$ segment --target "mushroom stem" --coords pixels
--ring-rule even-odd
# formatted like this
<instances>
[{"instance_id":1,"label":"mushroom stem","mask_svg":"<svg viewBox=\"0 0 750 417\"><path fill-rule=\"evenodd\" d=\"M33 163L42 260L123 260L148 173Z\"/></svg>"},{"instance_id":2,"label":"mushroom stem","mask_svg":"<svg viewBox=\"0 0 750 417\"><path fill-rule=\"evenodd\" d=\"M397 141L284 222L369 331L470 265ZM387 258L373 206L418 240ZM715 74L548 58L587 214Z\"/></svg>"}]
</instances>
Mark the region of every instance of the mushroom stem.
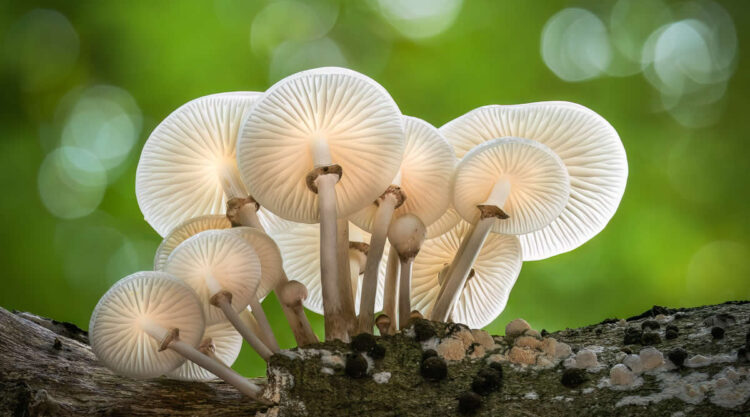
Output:
<instances>
[{"instance_id":1,"label":"mushroom stem","mask_svg":"<svg viewBox=\"0 0 750 417\"><path fill-rule=\"evenodd\" d=\"M398 294L398 278L400 265L400 261L397 253L393 247L391 247L387 262L384 289L383 310L384 314L390 318L390 325L387 333L391 334L395 333L397 320L397 308L396 306Z\"/></svg>"},{"instance_id":2,"label":"mushroom stem","mask_svg":"<svg viewBox=\"0 0 750 417\"><path fill-rule=\"evenodd\" d=\"M348 323L342 302L338 276L337 243L337 218L335 185L340 177L335 174L323 173L314 179L318 194L320 222L320 247L321 279L325 326L326 340L339 339L348 343ZM350 292L346 295L351 298Z\"/></svg>"},{"instance_id":3,"label":"mushroom stem","mask_svg":"<svg viewBox=\"0 0 750 417\"><path fill-rule=\"evenodd\" d=\"M398 187L391 186L377 201L378 206L374 219L369 251L368 254L362 284L362 289L360 301L358 327L359 332L373 333L375 302L378 278L379 266L383 253L388 230L394 211L401 200L397 194L399 191Z\"/></svg>"},{"instance_id":4,"label":"mushroom stem","mask_svg":"<svg viewBox=\"0 0 750 417\"><path fill-rule=\"evenodd\" d=\"M457 260L461 258L461 257L464 252L466 245L468 241L467 237L474 233L475 228L476 230L476 225L472 224L467 232L465 236L461 241L458 249L454 257L452 262L445 268L440 272L439 280L440 288L436 300L441 298L445 290L445 283L448 278L455 267Z\"/></svg>"},{"instance_id":5,"label":"mushroom stem","mask_svg":"<svg viewBox=\"0 0 750 417\"><path fill-rule=\"evenodd\" d=\"M350 280L349 243L349 223L347 219L337 219L337 236L336 241L337 245L338 279L338 283L337 287L342 308L342 315L346 320L347 333L352 335L356 329L356 323L357 319L354 304L352 285Z\"/></svg>"},{"instance_id":6,"label":"mushroom stem","mask_svg":"<svg viewBox=\"0 0 750 417\"><path fill-rule=\"evenodd\" d=\"M270 324L260 302L255 295L253 296L250 301L249 305L253 316L256 320L263 336L264 343L274 353L278 353L280 350L278 343L274 335Z\"/></svg>"},{"instance_id":7,"label":"mushroom stem","mask_svg":"<svg viewBox=\"0 0 750 417\"><path fill-rule=\"evenodd\" d=\"M352 297L356 302L357 298L357 293L359 290L359 280L360 270L357 258L358 255L354 253L351 249L349 255L350 274L350 278L352 294Z\"/></svg>"},{"instance_id":8,"label":"mushroom stem","mask_svg":"<svg viewBox=\"0 0 750 417\"><path fill-rule=\"evenodd\" d=\"M265 335L262 331L261 328L256 319L251 313L249 308L247 308L238 314L246 325L250 328L253 333L257 335L260 339L266 346L270 346L271 342L265 339Z\"/></svg>"},{"instance_id":9,"label":"mushroom stem","mask_svg":"<svg viewBox=\"0 0 750 417\"><path fill-rule=\"evenodd\" d=\"M235 328L259 355L267 362L273 354L269 348L258 338L241 318L231 305L232 294L223 290L216 293L212 296L210 301L212 305L219 307L224 313L226 317L232 324Z\"/></svg>"},{"instance_id":10,"label":"mushroom stem","mask_svg":"<svg viewBox=\"0 0 750 417\"><path fill-rule=\"evenodd\" d=\"M316 343L319 341L312 328L305 314L302 302L307 296L307 290L303 284L297 281L291 281L287 280L277 288L277 295L280 302L284 308L284 313L289 323L294 335L296 341L299 346Z\"/></svg>"},{"instance_id":11,"label":"mushroom stem","mask_svg":"<svg viewBox=\"0 0 750 417\"><path fill-rule=\"evenodd\" d=\"M233 227L241 226L245 226L254 228L264 232L265 231L257 215L257 213L259 206L252 196L248 196L246 197L235 197L228 200L226 206L226 215Z\"/></svg>"},{"instance_id":12,"label":"mushroom stem","mask_svg":"<svg viewBox=\"0 0 750 417\"><path fill-rule=\"evenodd\" d=\"M411 297L410 298L411 290L411 276L414 257L410 257L405 259L401 259L400 266L399 289L399 328L402 329L406 328L406 327L411 315L411 303L410 305Z\"/></svg>"}]
</instances>

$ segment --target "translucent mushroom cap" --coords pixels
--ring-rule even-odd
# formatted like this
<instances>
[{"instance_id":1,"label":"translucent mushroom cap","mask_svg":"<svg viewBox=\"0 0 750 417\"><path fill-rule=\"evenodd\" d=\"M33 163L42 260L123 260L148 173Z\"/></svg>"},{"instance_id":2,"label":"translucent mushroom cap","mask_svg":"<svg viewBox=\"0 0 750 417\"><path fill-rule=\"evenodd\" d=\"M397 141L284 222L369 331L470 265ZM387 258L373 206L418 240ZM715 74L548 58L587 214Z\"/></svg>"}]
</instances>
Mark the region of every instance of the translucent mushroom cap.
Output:
<instances>
[{"instance_id":1,"label":"translucent mushroom cap","mask_svg":"<svg viewBox=\"0 0 750 417\"><path fill-rule=\"evenodd\" d=\"M237 154L241 175L252 194L260 204L281 217L301 223L316 223L319 217L317 195L306 186L306 176L317 166L336 164L341 165L343 174L336 188L338 217L346 217L373 202L388 187L398 171L404 147L402 116L396 104L385 89L369 77L347 69L328 67L300 72L279 81L268 90L248 115L238 138ZM323 144L327 145L330 159L325 152L318 152Z\"/></svg>"},{"instance_id":2,"label":"translucent mushroom cap","mask_svg":"<svg viewBox=\"0 0 750 417\"><path fill-rule=\"evenodd\" d=\"M237 313L245 309L256 292L261 280L261 265L260 260L254 249L240 237L221 230L209 230L197 234L181 243L170 255L163 270L182 280L196 292L203 307L207 323L212 324L226 319L221 309L210 304L210 298L221 290L232 292L232 306Z\"/></svg>"},{"instance_id":3,"label":"translucent mushroom cap","mask_svg":"<svg viewBox=\"0 0 750 417\"><path fill-rule=\"evenodd\" d=\"M527 233L544 228L559 216L568 201L570 190L568 173L559 157L543 144L532 140L517 138L502 138L485 142L466 153L457 168L454 180L454 206L464 220L472 222L477 221L479 211L476 206L486 202L492 193L497 181L505 181L509 187L507 198L500 208L510 217L506 219L497 219L493 226L493 232L516 235Z\"/></svg>"},{"instance_id":4,"label":"translucent mushroom cap","mask_svg":"<svg viewBox=\"0 0 750 417\"><path fill-rule=\"evenodd\" d=\"M454 210L452 202L439 219L427 226L426 235L426 239L432 239L447 233L461 221L461 216Z\"/></svg>"},{"instance_id":5,"label":"translucent mushroom cap","mask_svg":"<svg viewBox=\"0 0 750 417\"><path fill-rule=\"evenodd\" d=\"M162 340L170 329L179 329L179 339L196 347L202 339L205 324L202 307L193 290L176 278L164 272L145 271L135 273L124 278L111 287L99 301L92 314L89 326L89 336L92 349L97 358L110 369L121 375L136 378L154 378L176 369L186 360L182 356L168 349L159 351ZM145 329L150 323L157 326L165 332L156 340Z\"/></svg>"},{"instance_id":6,"label":"translucent mushroom cap","mask_svg":"<svg viewBox=\"0 0 750 417\"><path fill-rule=\"evenodd\" d=\"M449 190L457 160L452 147L435 127L420 119L408 116L404 116L405 147L402 161L397 179L393 181L395 185L399 185L406 196L404 203L394 211L394 218L408 213L416 215L427 226L438 220L445 212L450 203L451 197ZM377 208L375 204L370 205L352 215L350 221L365 230L371 232Z\"/></svg>"},{"instance_id":7,"label":"translucent mushroom cap","mask_svg":"<svg viewBox=\"0 0 750 417\"><path fill-rule=\"evenodd\" d=\"M454 322L465 324L472 328L481 328L492 322L504 309L513 286L520 272L522 263L520 242L517 236L490 233L479 253L464 287L451 313L451 318ZM412 281L412 308L417 309L426 317L430 314L440 289L441 272L452 262L461 242L472 226L462 220L457 226L447 233L439 237L425 241L413 264Z\"/></svg>"},{"instance_id":8,"label":"translucent mushroom cap","mask_svg":"<svg viewBox=\"0 0 750 417\"><path fill-rule=\"evenodd\" d=\"M237 134L244 116L248 110L263 94L254 92L237 92L216 94L198 98L183 105L173 112L154 129L143 148L136 173L136 197L145 219L162 237L185 221L203 215L224 213L227 200L225 188L237 197L247 197L248 193L240 178L235 157ZM280 222L262 208L258 215L263 227L275 227ZM224 179L229 177L233 178L232 185Z\"/></svg>"},{"instance_id":9,"label":"translucent mushroom cap","mask_svg":"<svg viewBox=\"0 0 750 417\"><path fill-rule=\"evenodd\" d=\"M225 215L207 215L191 219L174 228L166 235L157 249L154 260L154 270L161 270L172 252L180 243L196 234L206 230L221 229L226 229L231 228L231 223Z\"/></svg>"},{"instance_id":10,"label":"translucent mushroom cap","mask_svg":"<svg viewBox=\"0 0 750 417\"><path fill-rule=\"evenodd\" d=\"M225 365L231 367L239 355L243 340L241 335L235 329L229 321L225 320L217 323L206 326L203 338L198 347L199 350L210 349L211 356ZM184 362L181 366L167 374L167 376L174 379L192 381L205 381L217 379L216 376L203 368L188 360Z\"/></svg>"},{"instance_id":11,"label":"translucent mushroom cap","mask_svg":"<svg viewBox=\"0 0 750 417\"><path fill-rule=\"evenodd\" d=\"M274 241L269 235L251 227L234 227L225 232L233 234L242 238L254 249L261 263L261 279L258 287L256 291L256 296L258 300L262 300L284 279L284 275L282 257L278 247Z\"/></svg>"},{"instance_id":12,"label":"translucent mushroom cap","mask_svg":"<svg viewBox=\"0 0 750 417\"><path fill-rule=\"evenodd\" d=\"M564 162L570 175L571 193L568 202L560 216L548 226L536 232L520 236L524 260L539 260L572 250L589 240L603 229L616 210L624 192L628 171L625 151L616 130L603 118L588 108L568 102L542 102L510 106L493 105L477 108L441 127L441 131L453 146L459 159L480 143L500 137L513 136L539 141L554 151Z\"/></svg>"},{"instance_id":13,"label":"translucent mushroom cap","mask_svg":"<svg viewBox=\"0 0 750 417\"><path fill-rule=\"evenodd\" d=\"M293 230L281 232L273 236L281 251L283 258L284 269L289 280L295 280L301 282L307 288L308 296L303 302L304 307L318 314L323 314L323 304L320 274L320 249L319 226L314 224L300 224ZM382 309L385 268L389 247L386 243L383 259L380 264L379 278L376 292L375 311ZM369 244L370 235L349 223L350 241L359 241ZM357 313L359 305L359 298L361 294L361 275L354 306Z\"/></svg>"}]
</instances>

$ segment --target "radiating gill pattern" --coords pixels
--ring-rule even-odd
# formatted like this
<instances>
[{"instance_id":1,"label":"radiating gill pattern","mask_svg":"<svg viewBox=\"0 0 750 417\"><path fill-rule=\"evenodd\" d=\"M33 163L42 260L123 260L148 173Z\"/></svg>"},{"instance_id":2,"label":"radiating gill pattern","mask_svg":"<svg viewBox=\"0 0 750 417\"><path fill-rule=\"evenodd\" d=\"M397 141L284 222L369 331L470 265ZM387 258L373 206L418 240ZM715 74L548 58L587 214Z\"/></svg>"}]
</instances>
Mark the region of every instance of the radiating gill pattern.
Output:
<instances>
[{"instance_id":1,"label":"radiating gill pattern","mask_svg":"<svg viewBox=\"0 0 750 417\"><path fill-rule=\"evenodd\" d=\"M282 257L278 247L270 236L256 229L248 227L236 227L226 231L240 237L253 247L261 263L261 279L256 292L256 297L261 301L283 280Z\"/></svg>"},{"instance_id":2,"label":"radiating gill pattern","mask_svg":"<svg viewBox=\"0 0 750 417\"><path fill-rule=\"evenodd\" d=\"M167 235L157 249L154 260L154 270L161 270L172 252L178 245L187 239L196 234L206 230L217 229L227 229L231 227L231 223L225 215L205 215L189 220L176 227L171 231Z\"/></svg>"},{"instance_id":3,"label":"radiating gill pattern","mask_svg":"<svg viewBox=\"0 0 750 417\"><path fill-rule=\"evenodd\" d=\"M332 163L341 165L343 170L341 181L336 185L338 217L347 216L373 202L390 183L398 170L403 152L403 124L399 109L388 93L373 80L356 72L339 68L322 68L296 74L280 81L268 90L249 116L239 136L238 159L242 177L253 195L263 206L287 219L307 223L318 222L317 195L306 188L305 177L314 168L311 144L317 140L325 140L329 147Z\"/></svg>"},{"instance_id":4,"label":"radiating gill pattern","mask_svg":"<svg viewBox=\"0 0 750 417\"><path fill-rule=\"evenodd\" d=\"M601 231L613 215L623 195L628 173L627 162L623 146L614 128L598 114L582 106L565 102L544 102L520 105L506 106L495 105L478 108L444 125L441 130L452 145L459 159L475 146L485 141L506 136L515 136L539 141L554 151L564 162L570 175L571 191L567 205L559 217L546 228L520 237L525 260L538 260L575 249Z\"/></svg>"},{"instance_id":5,"label":"radiating gill pattern","mask_svg":"<svg viewBox=\"0 0 750 417\"><path fill-rule=\"evenodd\" d=\"M451 203L447 209L440 218L427 227L426 234L426 239L432 239L440 236L446 233L458 224L461 218L457 211L453 207L451 198Z\"/></svg>"}]
</instances>

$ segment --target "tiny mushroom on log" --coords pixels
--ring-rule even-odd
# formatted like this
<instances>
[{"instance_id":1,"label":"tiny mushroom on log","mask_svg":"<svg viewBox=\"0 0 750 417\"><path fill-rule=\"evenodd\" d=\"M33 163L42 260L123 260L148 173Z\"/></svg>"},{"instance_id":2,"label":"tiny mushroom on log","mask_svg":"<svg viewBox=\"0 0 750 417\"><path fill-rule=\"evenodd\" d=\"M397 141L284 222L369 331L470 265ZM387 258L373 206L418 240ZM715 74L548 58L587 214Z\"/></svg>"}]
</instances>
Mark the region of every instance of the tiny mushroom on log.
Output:
<instances>
[{"instance_id":1,"label":"tiny mushroom on log","mask_svg":"<svg viewBox=\"0 0 750 417\"><path fill-rule=\"evenodd\" d=\"M261 263L254 249L244 239L221 230L208 230L191 237L178 246L169 257L163 270L186 282L196 292L203 306L207 322L212 323L228 319L250 345L267 362L272 352L240 318L239 313L246 309L255 294L261 279Z\"/></svg>"},{"instance_id":2,"label":"tiny mushroom on log","mask_svg":"<svg viewBox=\"0 0 750 417\"><path fill-rule=\"evenodd\" d=\"M232 385L244 394L258 401L264 402L261 396L263 389L249 381L226 366L212 359L195 348L202 342L205 324L202 306L194 291L179 280L164 272L147 271L135 273L120 280L107 291L94 309L89 326L89 334L92 350L99 360L109 368L121 375L142 379L158 377L174 370L189 360Z\"/></svg>"},{"instance_id":3,"label":"tiny mushroom on log","mask_svg":"<svg viewBox=\"0 0 750 417\"><path fill-rule=\"evenodd\" d=\"M345 218L376 200L388 186L398 171L404 148L403 122L399 108L385 89L369 77L348 69L329 67L300 72L283 79L270 87L248 114L238 137L237 154L241 174L256 200L280 217L303 223L320 223L320 260L325 317L326 339L348 340L347 324L354 320L354 309L348 276L339 276L336 239L337 217Z\"/></svg>"},{"instance_id":4,"label":"tiny mushroom on log","mask_svg":"<svg viewBox=\"0 0 750 417\"><path fill-rule=\"evenodd\" d=\"M312 328L304 312L303 304L308 296L308 291L305 285L295 280L289 280L282 285L278 291L279 300L285 308L284 311L299 346L316 343L319 341Z\"/></svg>"}]
</instances>

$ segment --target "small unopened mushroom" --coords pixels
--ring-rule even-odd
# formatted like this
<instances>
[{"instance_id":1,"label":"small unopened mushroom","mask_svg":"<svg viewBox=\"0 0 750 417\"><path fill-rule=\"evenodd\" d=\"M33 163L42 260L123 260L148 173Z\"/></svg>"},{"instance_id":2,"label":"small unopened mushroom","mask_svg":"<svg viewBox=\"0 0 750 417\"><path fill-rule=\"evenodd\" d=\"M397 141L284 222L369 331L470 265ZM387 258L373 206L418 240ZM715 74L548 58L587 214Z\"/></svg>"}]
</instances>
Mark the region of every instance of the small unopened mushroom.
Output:
<instances>
[{"instance_id":1,"label":"small unopened mushroom","mask_svg":"<svg viewBox=\"0 0 750 417\"><path fill-rule=\"evenodd\" d=\"M462 158L472 149L484 142L504 137L518 137L537 141L545 145L560 157L570 176L570 197L562 213L546 227L520 236L524 261L543 259L575 249L600 232L615 213L624 192L628 173L627 159L623 145L615 129L603 118L595 112L583 106L567 102L541 102L518 105L493 105L477 108L444 125L440 130L453 146L458 157Z\"/></svg>"},{"instance_id":2,"label":"small unopened mushroom","mask_svg":"<svg viewBox=\"0 0 750 417\"><path fill-rule=\"evenodd\" d=\"M465 155L457 167L454 183L454 207L463 218L473 224L473 228L465 237L458 254L448 269L442 291L436 302L431 314L433 320L444 321L458 298L476 258L490 231L509 234L524 234L543 228L560 215L568 200L570 189L568 173L560 158L546 146L536 141L518 138L502 138L483 143Z\"/></svg>"},{"instance_id":3,"label":"small unopened mushroom","mask_svg":"<svg viewBox=\"0 0 750 417\"><path fill-rule=\"evenodd\" d=\"M229 321L224 321L206 326L202 341L197 348L200 352L224 366L229 367L234 363L240 352L242 344L242 337L234 328ZM168 377L181 380L196 381L207 381L217 378L216 376L191 361L187 361L178 368L166 374Z\"/></svg>"},{"instance_id":4,"label":"small unopened mushroom","mask_svg":"<svg viewBox=\"0 0 750 417\"><path fill-rule=\"evenodd\" d=\"M397 252L400 260L399 293L398 314L399 320L399 328L405 328L410 318L411 306L411 278L413 261L419 252L424 241L426 230L425 226L419 218L412 214L405 214L392 222L388 232L388 238L391 245L391 250Z\"/></svg>"},{"instance_id":5,"label":"small unopened mushroom","mask_svg":"<svg viewBox=\"0 0 750 417\"><path fill-rule=\"evenodd\" d=\"M381 335L387 335L391 334L391 320L389 316L385 314L381 314L376 317L375 324L379 331Z\"/></svg>"},{"instance_id":6,"label":"small unopened mushroom","mask_svg":"<svg viewBox=\"0 0 750 417\"><path fill-rule=\"evenodd\" d=\"M202 306L195 293L181 281L164 272L148 271L135 273L122 279L112 286L99 301L93 312L89 326L90 343L95 356L109 368L121 375L136 378L154 378L174 370L189 360L232 385L245 395L260 401L263 389L196 349L203 337L205 323Z\"/></svg>"},{"instance_id":7,"label":"small unopened mushroom","mask_svg":"<svg viewBox=\"0 0 750 417\"><path fill-rule=\"evenodd\" d=\"M240 179L235 154L237 134L244 116L263 94L254 92L237 92L216 94L198 98L183 105L173 112L154 129L143 148L136 173L136 198L146 221L162 236L188 219L210 214L225 214L227 202L235 200L249 203L243 211L251 226L269 229L283 229L290 225L263 209L256 214L257 207Z\"/></svg>"},{"instance_id":8,"label":"small unopened mushroom","mask_svg":"<svg viewBox=\"0 0 750 417\"><path fill-rule=\"evenodd\" d=\"M342 281L349 281L349 276L339 277L336 244L336 218L345 218L374 201L388 186L398 170L403 152L403 124L399 108L384 88L368 77L344 68L319 68L298 73L283 79L270 87L249 113L238 138L237 154L241 174L256 200L274 213L291 220L306 223L320 223L320 260L325 316L326 339L348 339L347 326L351 321L342 305L351 295Z\"/></svg>"},{"instance_id":9,"label":"small unopened mushroom","mask_svg":"<svg viewBox=\"0 0 750 417\"><path fill-rule=\"evenodd\" d=\"M363 288L359 311L359 332L372 332L375 309L375 292L377 287L379 267L383 254L387 232L393 218L408 214L417 216L427 226L440 218L450 203L450 193L445 192L450 186L456 161L453 149L436 128L421 119L404 116L404 128L405 148L403 158L398 173L388 188L374 203L352 215L350 221L372 234L363 280Z\"/></svg>"},{"instance_id":10,"label":"small unopened mushroom","mask_svg":"<svg viewBox=\"0 0 750 417\"><path fill-rule=\"evenodd\" d=\"M240 318L239 313L246 309L255 294L261 279L261 263L254 249L242 239L225 231L208 230L191 237L178 246L169 257L163 270L182 280L194 289L202 303L208 323L213 323L228 319L255 351L267 361L273 353Z\"/></svg>"},{"instance_id":11,"label":"small unopened mushroom","mask_svg":"<svg viewBox=\"0 0 750 417\"><path fill-rule=\"evenodd\" d=\"M308 296L307 288L301 283L293 279L282 284L278 290L277 294L282 305L286 306L284 312L295 336L297 343L301 346L309 344L317 343L318 339L304 313L303 302Z\"/></svg>"}]
</instances>

